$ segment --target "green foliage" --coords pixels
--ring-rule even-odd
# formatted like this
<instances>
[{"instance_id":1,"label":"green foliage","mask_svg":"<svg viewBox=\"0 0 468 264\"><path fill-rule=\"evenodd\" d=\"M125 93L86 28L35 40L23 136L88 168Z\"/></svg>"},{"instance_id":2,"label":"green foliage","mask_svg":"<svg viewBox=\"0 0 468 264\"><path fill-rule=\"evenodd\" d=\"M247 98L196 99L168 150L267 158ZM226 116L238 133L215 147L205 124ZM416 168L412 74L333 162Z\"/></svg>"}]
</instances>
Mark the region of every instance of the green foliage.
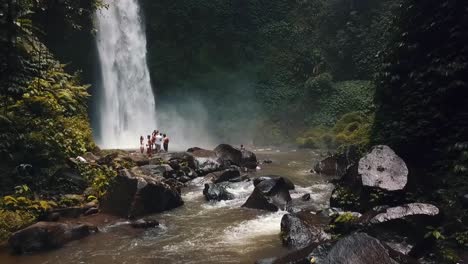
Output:
<instances>
[{"instance_id":1,"label":"green foliage","mask_svg":"<svg viewBox=\"0 0 468 264\"><path fill-rule=\"evenodd\" d=\"M86 163L80 163L78 166L80 173L87 181L92 190L92 195L88 196L87 199L98 199L102 197L106 192L110 182L117 174L113 169L106 166L100 166L92 164Z\"/></svg>"},{"instance_id":2,"label":"green foliage","mask_svg":"<svg viewBox=\"0 0 468 264\"><path fill-rule=\"evenodd\" d=\"M30 225L36 220L36 215L28 211L14 210L16 211L0 209L0 241L4 241L8 239L10 235L14 232Z\"/></svg>"},{"instance_id":3,"label":"green foliage","mask_svg":"<svg viewBox=\"0 0 468 264\"><path fill-rule=\"evenodd\" d=\"M458 142L466 141L468 133L468 127L466 116L468 112L466 101L468 94L466 89L468 64L468 52L465 39L468 29L460 26L466 24L467 20L465 13L466 3L462 1L423 1L407 0L398 11L400 15L393 25L397 30L383 55L384 63L378 79L379 83L376 95L377 109L373 137L373 142L388 144L408 162L422 168L426 168L428 172L438 171L448 160L448 150ZM438 185L443 178L438 172L430 177L425 175L420 183ZM434 41L434 39L444 39L445 41Z\"/></svg>"},{"instance_id":4,"label":"green foliage","mask_svg":"<svg viewBox=\"0 0 468 264\"><path fill-rule=\"evenodd\" d=\"M322 126L315 127L304 132L301 136L296 139L296 143L301 147L314 148L342 148L350 145L354 145L361 149L365 149L368 145L370 140L370 135L372 124L372 118L360 112L352 112L344 115L337 121L333 128L329 128Z\"/></svg>"}]
</instances>

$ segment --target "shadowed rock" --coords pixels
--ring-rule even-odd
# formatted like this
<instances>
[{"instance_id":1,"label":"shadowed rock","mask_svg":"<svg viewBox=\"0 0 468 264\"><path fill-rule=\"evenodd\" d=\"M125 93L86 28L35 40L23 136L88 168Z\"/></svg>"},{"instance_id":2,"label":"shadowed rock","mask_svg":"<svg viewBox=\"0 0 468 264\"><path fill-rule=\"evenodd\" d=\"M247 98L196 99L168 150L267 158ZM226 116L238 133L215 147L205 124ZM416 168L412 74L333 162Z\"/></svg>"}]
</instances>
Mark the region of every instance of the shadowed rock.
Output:
<instances>
[{"instance_id":1,"label":"shadowed rock","mask_svg":"<svg viewBox=\"0 0 468 264\"><path fill-rule=\"evenodd\" d=\"M291 214L286 214L282 217L281 224L281 236L283 244L289 247L298 249L306 246L313 242L317 243L325 241L331 239L330 235L325 232L324 229L327 225L329 221L328 218L318 215L314 214L309 211L302 211L302 212Z\"/></svg>"},{"instance_id":2,"label":"shadowed rock","mask_svg":"<svg viewBox=\"0 0 468 264\"><path fill-rule=\"evenodd\" d=\"M227 191L225 186L220 184L216 184L207 183L204 187L203 193L207 201L213 201L230 200L234 199L234 195L231 193Z\"/></svg>"},{"instance_id":3,"label":"shadowed rock","mask_svg":"<svg viewBox=\"0 0 468 264\"><path fill-rule=\"evenodd\" d=\"M114 179L109 187L107 192L100 203L102 212L125 217L133 217L165 211L179 206L183 204L179 190L175 187L164 182L164 178L160 177L153 177L142 174L136 174L137 170L133 170L122 169Z\"/></svg>"},{"instance_id":4,"label":"shadowed rock","mask_svg":"<svg viewBox=\"0 0 468 264\"><path fill-rule=\"evenodd\" d=\"M214 183L218 183L231 180L240 176L240 174L239 170L234 168L230 168L222 171L218 171L210 173L205 176L206 179L209 180Z\"/></svg>"},{"instance_id":5,"label":"shadowed rock","mask_svg":"<svg viewBox=\"0 0 468 264\"><path fill-rule=\"evenodd\" d=\"M16 232L11 236L8 242L12 250L18 254L52 249L60 247L70 241L80 239L98 231L97 227L86 224L69 224L53 222L39 222L26 228Z\"/></svg>"}]
</instances>

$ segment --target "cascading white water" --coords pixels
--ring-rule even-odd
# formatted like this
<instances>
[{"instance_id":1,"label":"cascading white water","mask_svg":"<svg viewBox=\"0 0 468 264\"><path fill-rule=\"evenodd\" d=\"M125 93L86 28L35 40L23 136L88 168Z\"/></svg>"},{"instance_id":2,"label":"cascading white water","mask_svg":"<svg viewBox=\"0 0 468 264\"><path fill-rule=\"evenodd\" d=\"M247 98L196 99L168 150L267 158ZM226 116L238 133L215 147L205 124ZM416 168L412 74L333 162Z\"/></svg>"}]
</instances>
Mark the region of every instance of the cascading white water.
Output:
<instances>
[{"instance_id":1,"label":"cascading white water","mask_svg":"<svg viewBox=\"0 0 468 264\"><path fill-rule=\"evenodd\" d=\"M107 0L108 8L99 10L96 15L97 25L97 41L102 77L102 89L99 100L99 117L101 137L97 140L99 145L104 148L134 148L138 146L140 134L144 136L146 141L146 135L151 133L156 127L155 100L150 81L146 58L146 37L141 23L139 6L137 0Z\"/></svg>"}]
</instances>

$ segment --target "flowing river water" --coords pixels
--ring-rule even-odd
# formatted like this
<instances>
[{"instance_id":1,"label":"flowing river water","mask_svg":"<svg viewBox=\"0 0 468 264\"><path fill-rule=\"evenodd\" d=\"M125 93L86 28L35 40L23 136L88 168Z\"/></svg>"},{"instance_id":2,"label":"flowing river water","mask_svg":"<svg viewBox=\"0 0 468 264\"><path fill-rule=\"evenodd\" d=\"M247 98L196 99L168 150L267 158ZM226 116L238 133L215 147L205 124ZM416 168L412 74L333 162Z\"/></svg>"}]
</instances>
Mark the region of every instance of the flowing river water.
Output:
<instances>
[{"instance_id":1,"label":"flowing river water","mask_svg":"<svg viewBox=\"0 0 468 264\"><path fill-rule=\"evenodd\" d=\"M153 216L160 222L160 227L144 230L136 230L129 227L124 219L106 219L105 224L99 225L101 232L78 241L74 241L57 250L24 256L12 256L5 249L0 254L0 264L51 263L97 263L101 264L116 263L144 264L149 263L254 263L257 259L285 254L288 250L282 246L280 238L280 221L285 212L271 212L242 208L241 207L253 190L253 182L244 182L232 184L229 191L235 194L235 200L216 202L206 202L203 196L203 178L197 178L181 191L185 203L182 207ZM286 176L294 182L296 189L290 193L292 198L299 197L307 193L311 193L311 200L318 209L327 207L332 188L323 177L309 172L313 162L319 158L318 153L308 150L293 150L283 151L267 149L260 149L255 151L259 160L271 159L274 163L262 165L262 169L250 176L273 175Z\"/></svg>"}]
</instances>

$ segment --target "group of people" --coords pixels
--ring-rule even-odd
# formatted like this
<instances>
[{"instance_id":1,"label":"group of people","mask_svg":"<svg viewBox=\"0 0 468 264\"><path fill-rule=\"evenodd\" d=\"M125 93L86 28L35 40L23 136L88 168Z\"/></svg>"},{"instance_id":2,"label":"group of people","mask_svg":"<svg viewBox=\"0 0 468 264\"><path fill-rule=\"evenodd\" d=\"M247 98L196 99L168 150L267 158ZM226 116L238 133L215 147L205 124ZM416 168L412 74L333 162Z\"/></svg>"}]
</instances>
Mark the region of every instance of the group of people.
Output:
<instances>
[{"instance_id":1,"label":"group of people","mask_svg":"<svg viewBox=\"0 0 468 264\"><path fill-rule=\"evenodd\" d=\"M148 156L152 156L153 153L157 153L162 151L163 149L166 153L168 151L169 139L169 137L165 134L161 133L157 130L154 130L152 134L153 135L147 135L146 150L146 152ZM141 153L144 153L145 149L145 144L144 140L145 140L143 136L140 136L140 149Z\"/></svg>"}]
</instances>

